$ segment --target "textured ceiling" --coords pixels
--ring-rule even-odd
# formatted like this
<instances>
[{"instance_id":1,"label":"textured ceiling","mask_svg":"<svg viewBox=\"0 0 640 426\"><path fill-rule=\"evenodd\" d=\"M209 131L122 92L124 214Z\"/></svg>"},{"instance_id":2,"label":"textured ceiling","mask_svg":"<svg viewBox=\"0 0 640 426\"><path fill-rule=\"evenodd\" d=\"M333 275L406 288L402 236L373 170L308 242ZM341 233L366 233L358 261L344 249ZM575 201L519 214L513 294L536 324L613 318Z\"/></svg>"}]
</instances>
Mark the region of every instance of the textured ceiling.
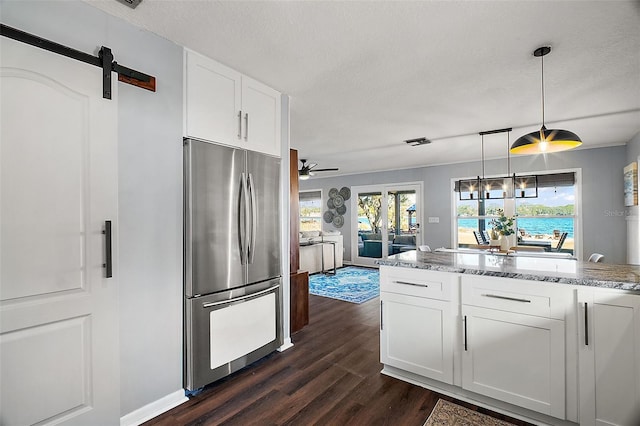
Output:
<instances>
[{"instance_id":1,"label":"textured ceiling","mask_svg":"<svg viewBox=\"0 0 640 426\"><path fill-rule=\"evenodd\" d=\"M299 157L318 163L320 167L340 167L340 171L325 176L478 160L480 156L480 131L513 126L511 140L541 127L540 60L531 54L539 46L552 45L552 52L545 58L546 118L548 128L566 128L581 136L585 148L626 144L640 129L640 1L376 1L179 1L143 0L135 11L113 0L85 0L107 12L206 55L259 80L291 96L291 146L299 150ZM492 159L506 156L506 137L500 135L485 138L485 156ZM402 140L425 136L434 143L410 148Z\"/></svg>"}]
</instances>

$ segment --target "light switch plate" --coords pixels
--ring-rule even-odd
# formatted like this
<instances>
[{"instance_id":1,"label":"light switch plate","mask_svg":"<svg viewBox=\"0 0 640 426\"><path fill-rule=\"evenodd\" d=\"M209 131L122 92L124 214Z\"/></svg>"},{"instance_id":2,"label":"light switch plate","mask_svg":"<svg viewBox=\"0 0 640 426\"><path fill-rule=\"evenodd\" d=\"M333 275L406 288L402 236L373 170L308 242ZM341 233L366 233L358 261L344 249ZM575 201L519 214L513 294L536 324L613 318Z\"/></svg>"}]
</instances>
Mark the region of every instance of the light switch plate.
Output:
<instances>
[{"instance_id":1,"label":"light switch plate","mask_svg":"<svg viewBox=\"0 0 640 426\"><path fill-rule=\"evenodd\" d=\"M428 219L428 223L439 223L439 217L429 217Z\"/></svg>"}]
</instances>

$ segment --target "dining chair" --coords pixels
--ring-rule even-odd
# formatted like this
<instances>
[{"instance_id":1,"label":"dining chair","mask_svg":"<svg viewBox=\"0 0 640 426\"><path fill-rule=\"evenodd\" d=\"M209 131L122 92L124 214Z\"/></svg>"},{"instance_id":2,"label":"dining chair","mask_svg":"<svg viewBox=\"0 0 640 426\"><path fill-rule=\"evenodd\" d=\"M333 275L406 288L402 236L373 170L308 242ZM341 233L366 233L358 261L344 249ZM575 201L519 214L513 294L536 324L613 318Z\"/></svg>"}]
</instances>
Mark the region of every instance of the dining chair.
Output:
<instances>
[{"instance_id":1,"label":"dining chair","mask_svg":"<svg viewBox=\"0 0 640 426\"><path fill-rule=\"evenodd\" d=\"M588 262L594 262L592 263L603 262L604 260L604 255L603 255L599 253L594 253L589 257Z\"/></svg>"},{"instance_id":2,"label":"dining chair","mask_svg":"<svg viewBox=\"0 0 640 426\"><path fill-rule=\"evenodd\" d=\"M567 232L563 232L560 236L559 241L557 245L553 250L553 251L558 252L560 252L564 243L566 239L568 234Z\"/></svg>"}]
</instances>

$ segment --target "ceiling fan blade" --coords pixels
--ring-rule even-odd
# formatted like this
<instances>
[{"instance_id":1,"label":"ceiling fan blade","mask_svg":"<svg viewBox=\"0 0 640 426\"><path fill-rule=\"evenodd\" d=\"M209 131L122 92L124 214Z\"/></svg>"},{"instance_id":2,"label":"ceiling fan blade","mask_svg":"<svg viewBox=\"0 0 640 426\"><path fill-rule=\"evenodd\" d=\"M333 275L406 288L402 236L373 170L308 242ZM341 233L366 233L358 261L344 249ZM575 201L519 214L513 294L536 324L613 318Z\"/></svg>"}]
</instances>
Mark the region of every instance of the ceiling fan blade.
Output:
<instances>
[{"instance_id":1,"label":"ceiling fan blade","mask_svg":"<svg viewBox=\"0 0 640 426\"><path fill-rule=\"evenodd\" d=\"M322 171L337 171L340 169L338 168L325 168L321 169L316 169L312 170L315 172Z\"/></svg>"},{"instance_id":2,"label":"ceiling fan blade","mask_svg":"<svg viewBox=\"0 0 640 426\"><path fill-rule=\"evenodd\" d=\"M307 165L308 169L312 169L316 167L317 167L317 163L310 163Z\"/></svg>"}]
</instances>

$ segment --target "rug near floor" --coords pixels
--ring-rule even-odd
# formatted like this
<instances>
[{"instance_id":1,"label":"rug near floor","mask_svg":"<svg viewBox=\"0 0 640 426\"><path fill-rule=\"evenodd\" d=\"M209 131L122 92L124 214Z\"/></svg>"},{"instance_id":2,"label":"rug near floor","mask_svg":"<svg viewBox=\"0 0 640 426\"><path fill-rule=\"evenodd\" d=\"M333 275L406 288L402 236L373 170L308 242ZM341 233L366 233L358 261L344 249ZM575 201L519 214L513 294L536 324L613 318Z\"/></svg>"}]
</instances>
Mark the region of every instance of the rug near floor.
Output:
<instances>
[{"instance_id":1,"label":"rug near floor","mask_svg":"<svg viewBox=\"0 0 640 426\"><path fill-rule=\"evenodd\" d=\"M435 407L424 426L513 426L512 424L466 408L439 398Z\"/></svg>"},{"instance_id":2,"label":"rug near floor","mask_svg":"<svg viewBox=\"0 0 640 426\"><path fill-rule=\"evenodd\" d=\"M379 296L379 271L376 269L348 266L337 270L336 275L332 275L314 274L309 277L309 290L310 294L326 297L359 304Z\"/></svg>"}]
</instances>

